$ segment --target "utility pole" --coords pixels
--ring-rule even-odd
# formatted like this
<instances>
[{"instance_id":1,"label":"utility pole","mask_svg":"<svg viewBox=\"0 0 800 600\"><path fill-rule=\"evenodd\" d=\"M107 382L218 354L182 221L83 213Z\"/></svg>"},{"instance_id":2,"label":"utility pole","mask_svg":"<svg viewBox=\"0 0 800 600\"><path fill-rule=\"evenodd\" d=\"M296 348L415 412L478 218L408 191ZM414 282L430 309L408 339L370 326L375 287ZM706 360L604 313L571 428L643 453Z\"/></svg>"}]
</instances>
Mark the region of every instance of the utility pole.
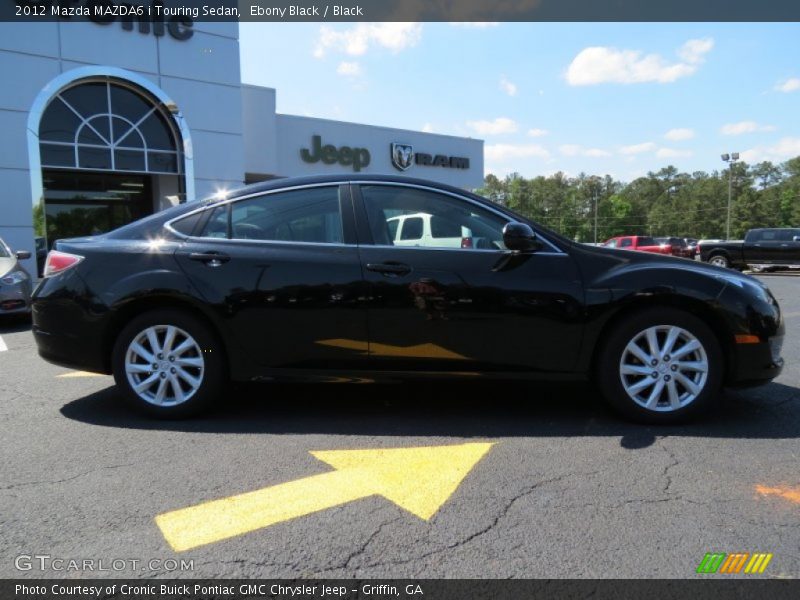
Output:
<instances>
[{"instance_id":1,"label":"utility pole","mask_svg":"<svg viewBox=\"0 0 800 600\"><path fill-rule=\"evenodd\" d=\"M596 188L593 192L594 206L594 244L596 245L598 241L597 232L598 234L598 200Z\"/></svg>"},{"instance_id":2,"label":"utility pole","mask_svg":"<svg viewBox=\"0 0 800 600\"><path fill-rule=\"evenodd\" d=\"M722 160L728 164L729 168L729 176L728 197L727 214L726 239L730 240L731 215L732 197L732 180L733 166L739 159L739 153L726 153L721 155Z\"/></svg>"}]
</instances>

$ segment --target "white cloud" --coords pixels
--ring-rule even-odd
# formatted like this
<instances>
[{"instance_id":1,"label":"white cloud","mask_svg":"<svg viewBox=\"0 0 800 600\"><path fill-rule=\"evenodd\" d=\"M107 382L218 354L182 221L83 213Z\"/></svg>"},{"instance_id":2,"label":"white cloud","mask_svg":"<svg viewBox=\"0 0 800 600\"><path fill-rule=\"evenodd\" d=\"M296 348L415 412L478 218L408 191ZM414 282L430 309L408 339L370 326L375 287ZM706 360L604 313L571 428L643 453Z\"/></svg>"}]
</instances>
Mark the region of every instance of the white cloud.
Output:
<instances>
[{"instance_id":1,"label":"white cloud","mask_svg":"<svg viewBox=\"0 0 800 600\"><path fill-rule=\"evenodd\" d=\"M656 153L657 158L676 158L691 157L694 153L690 150L681 150L670 148L661 147Z\"/></svg>"},{"instance_id":2,"label":"white cloud","mask_svg":"<svg viewBox=\"0 0 800 600\"><path fill-rule=\"evenodd\" d=\"M586 148L580 145L574 144L567 144L559 146L559 150L562 155L571 157L578 156L597 158L611 157L611 153L605 150L594 148Z\"/></svg>"},{"instance_id":3,"label":"white cloud","mask_svg":"<svg viewBox=\"0 0 800 600\"><path fill-rule=\"evenodd\" d=\"M533 128L528 130L527 136L536 138L545 136L549 134L549 130L538 128Z\"/></svg>"},{"instance_id":4,"label":"white cloud","mask_svg":"<svg viewBox=\"0 0 800 600\"><path fill-rule=\"evenodd\" d=\"M425 123L422 128L422 131L426 133L432 133L434 132L434 128L432 124L430 123Z\"/></svg>"},{"instance_id":5,"label":"white cloud","mask_svg":"<svg viewBox=\"0 0 800 600\"><path fill-rule=\"evenodd\" d=\"M752 121L740 121L742 122L733 123L724 125L720 130L721 133L725 135L740 135L749 133L774 131L776 128L770 125L762 125Z\"/></svg>"},{"instance_id":6,"label":"white cloud","mask_svg":"<svg viewBox=\"0 0 800 600\"><path fill-rule=\"evenodd\" d=\"M800 78L789 78L782 82L781 82L775 86L775 90L782 92L787 93L795 91L800 90Z\"/></svg>"},{"instance_id":7,"label":"white cloud","mask_svg":"<svg viewBox=\"0 0 800 600\"><path fill-rule=\"evenodd\" d=\"M775 144L757 146L741 153L741 158L746 162L752 164L768 160L775 162L780 162L794 157L800 155L800 137L784 137Z\"/></svg>"},{"instance_id":8,"label":"white cloud","mask_svg":"<svg viewBox=\"0 0 800 600\"><path fill-rule=\"evenodd\" d=\"M656 144L652 142L646 142L644 143L636 144L632 145L624 146L619 149L619 153L623 155L633 155L645 153L654 151L656 148Z\"/></svg>"},{"instance_id":9,"label":"white cloud","mask_svg":"<svg viewBox=\"0 0 800 600\"><path fill-rule=\"evenodd\" d=\"M352 56L362 56L373 46L385 48L396 53L415 45L421 40L422 26L418 23L414 23L392 22L394 23L360 23L348 29L340 30L324 25L320 29L316 47L313 53L315 57L322 58L330 51L340 52Z\"/></svg>"},{"instance_id":10,"label":"white cloud","mask_svg":"<svg viewBox=\"0 0 800 600\"><path fill-rule=\"evenodd\" d=\"M566 78L569 84L574 86L607 83L622 83L626 84L647 82L670 83L680 78L692 75L702 63L706 54L713 48L714 42L712 38L688 40L676 53L681 60L677 62L670 62L658 54L644 54L637 50L622 50L611 47L586 47L573 60L566 71Z\"/></svg>"},{"instance_id":11,"label":"white cloud","mask_svg":"<svg viewBox=\"0 0 800 600\"><path fill-rule=\"evenodd\" d=\"M534 144L490 144L485 146L485 156L487 161L495 163L517 158L547 158L551 155L544 147Z\"/></svg>"},{"instance_id":12,"label":"white cloud","mask_svg":"<svg viewBox=\"0 0 800 600\"><path fill-rule=\"evenodd\" d=\"M484 28L495 27L499 25L499 22L449 22L449 26L450 25L454 27L473 28Z\"/></svg>"},{"instance_id":13,"label":"white cloud","mask_svg":"<svg viewBox=\"0 0 800 600\"><path fill-rule=\"evenodd\" d=\"M507 95L511 96L515 96L518 90L517 85L509 80L503 75L500 80L500 87Z\"/></svg>"},{"instance_id":14,"label":"white cloud","mask_svg":"<svg viewBox=\"0 0 800 600\"><path fill-rule=\"evenodd\" d=\"M499 117L493 120L468 121L466 125L480 135L496 135L500 134L513 133L517 131L518 127L517 123L511 119L504 117Z\"/></svg>"},{"instance_id":15,"label":"white cloud","mask_svg":"<svg viewBox=\"0 0 800 600\"><path fill-rule=\"evenodd\" d=\"M695 134L694 130L687 128L673 128L668 131L664 134L664 138L671 141L681 141L690 139L694 138Z\"/></svg>"},{"instance_id":16,"label":"white cloud","mask_svg":"<svg viewBox=\"0 0 800 600\"><path fill-rule=\"evenodd\" d=\"M338 65L337 69L337 73L344 76L353 77L359 77L362 73L361 65L357 62L351 62L343 61Z\"/></svg>"}]
</instances>

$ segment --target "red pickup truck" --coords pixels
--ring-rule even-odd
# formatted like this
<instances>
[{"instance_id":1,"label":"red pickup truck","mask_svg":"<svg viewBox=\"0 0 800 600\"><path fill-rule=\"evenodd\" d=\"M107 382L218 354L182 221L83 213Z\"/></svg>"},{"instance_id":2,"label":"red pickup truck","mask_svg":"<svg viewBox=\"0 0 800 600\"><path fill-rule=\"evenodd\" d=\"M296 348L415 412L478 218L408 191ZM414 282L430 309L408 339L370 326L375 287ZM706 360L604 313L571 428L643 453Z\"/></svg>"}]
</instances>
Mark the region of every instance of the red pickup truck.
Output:
<instances>
[{"instance_id":1,"label":"red pickup truck","mask_svg":"<svg viewBox=\"0 0 800 600\"><path fill-rule=\"evenodd\" d=\"M631 250L635 250L670 255L672 254L672 247L668 244L660 244L653 238L649 236L619 236L610 239L603 243L603 247Z\"/></svg>"}]
</instances>

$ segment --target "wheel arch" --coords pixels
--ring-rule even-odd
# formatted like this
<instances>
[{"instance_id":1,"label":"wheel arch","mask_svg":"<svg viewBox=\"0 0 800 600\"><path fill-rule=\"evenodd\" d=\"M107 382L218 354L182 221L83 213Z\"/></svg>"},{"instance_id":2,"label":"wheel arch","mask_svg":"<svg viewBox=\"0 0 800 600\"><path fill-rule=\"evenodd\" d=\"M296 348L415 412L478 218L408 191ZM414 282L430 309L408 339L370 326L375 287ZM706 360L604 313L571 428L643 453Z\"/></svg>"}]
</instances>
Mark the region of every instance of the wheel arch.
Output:
<instances>
[{"instance_id":1,"label":"wheel arch","mask_svg":"<svg viewBox=\"0 0 800 600\"><path fill-rule=\"evenodd\" d=\"M706 303L698 299L678 294L662 294L654 296L644 297L633 299L622 306L604 323L595 339L590 367L590 374L595 374L609 334L618 324L629 318L635 313L654 308L671 308L684 311L701 319L712 331L720 346L724 362L723 381L729 381L731 374L731 370L735 364L731 331L724 319Z\"/></svg>"},{"instance_id":2,"label":"wheel arch","mask_svg":"<svg viewBox=\"0 0 800 600\"><path fill-rule=\"evenodd\" d=\"M103 341L105 361L104 366L109 373L112 369L111 361L114 345L119 335L129 322L142 314L155 310L173 309L186 312L201 321L207 326L219 343L224 358L223 363L229 372L231 371L230 356L227 337L223 333L211 315L193 302L184 298L168 295L156 294L130 300L115 309Z\"/></svg>"}]
</instances>

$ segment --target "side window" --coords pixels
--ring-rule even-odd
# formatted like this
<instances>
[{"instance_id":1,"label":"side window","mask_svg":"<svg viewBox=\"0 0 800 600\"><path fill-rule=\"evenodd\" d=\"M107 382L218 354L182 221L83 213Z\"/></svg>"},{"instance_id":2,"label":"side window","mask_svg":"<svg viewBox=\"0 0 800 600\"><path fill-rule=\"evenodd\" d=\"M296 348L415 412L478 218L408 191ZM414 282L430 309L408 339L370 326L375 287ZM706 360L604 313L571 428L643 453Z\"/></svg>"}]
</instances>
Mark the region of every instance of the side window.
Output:
<instances>
[{"instance_id":1,"label":"side window","mask_svg":"<svg viewBox=\"0 0 800 600\"><path fill-rule=\"evenodd\" d=\"M462 238L462 227L457 223L448 220L439 216L433 215L430 220L431 234L433 238Z\"/></svg>"},{"instance_id":2,"label":"side window","mask_svg":"<svg viewBox=\"0 0 800 600\"><path fill-rule=\"evenodd\" d=\"M249 240L342 244L343 238L338 187L320 187L269 194L241 201L230 203L230 215L212 215L205 229L205 237L227 237L229 231L230 239ZM228 227L227 217L231 221Z\"/></svg>"},{"instance_id":3,"label":"side window","mask_svg":"<svg viewBox=\"0 0 800 600\"><path fill-rule=\"evenodd\" d=\"M423 217L409 217L404 220L401 232L400 240L420 240L423 235Z\"/></svg>"},{"instance_id":4,"label":"side window","mask_svg":"<svg viewBox=\"0 0 800 600\"><path fill-rule=\"evenodd\" d=\"M228 238L228 229L229 205L222 205L213 209L212 213L200 234L201 237L224 238Z\"/></svg>"},{"instance_id":5,"label":"side window","mask_svg":"<svg viewBox=\"0 0 800 600\"><path fill-rule=\"evenodd\" d=\"M760 232L760 241L777 241L778 237L777 232L773 230L764 230Z\"/></svg>"},{"instance_id":6,"label":"side window","mask_svg":"<svg viewBox=\"0 0 800 600\"><path fill-rule=\"evenodd\" d=\"M618 240L614 239L612 239L603 244L607 247L612 248L616 248Z\"/></svg>"},{"instance_id":7,"label":"side window","mask_svg":"<svg viewBox=\"0 0 800 600\"><path fill-rule=\"evenodd\" d=\"M475 249L504 249L502 231L507 220L471 202L447 195L405 186L362 185L361 190L373 239L376 245L417 246L470 250ZM394 234L393 223L401 216L405 216L398 240ZM429 221L432 237L423 237L425 219Z\"/></svg>"},{"instance_id":8,"label":"side window","mask_svg":"<svg viewBox=\"0 0 800 600\"><path fill-rule=\"evenodd\" d=\"M620 240L620 244L619 247L621 248L630 247L632 244L632 239L630 238L624 238Z\"/></svg>"}]
</instances>

